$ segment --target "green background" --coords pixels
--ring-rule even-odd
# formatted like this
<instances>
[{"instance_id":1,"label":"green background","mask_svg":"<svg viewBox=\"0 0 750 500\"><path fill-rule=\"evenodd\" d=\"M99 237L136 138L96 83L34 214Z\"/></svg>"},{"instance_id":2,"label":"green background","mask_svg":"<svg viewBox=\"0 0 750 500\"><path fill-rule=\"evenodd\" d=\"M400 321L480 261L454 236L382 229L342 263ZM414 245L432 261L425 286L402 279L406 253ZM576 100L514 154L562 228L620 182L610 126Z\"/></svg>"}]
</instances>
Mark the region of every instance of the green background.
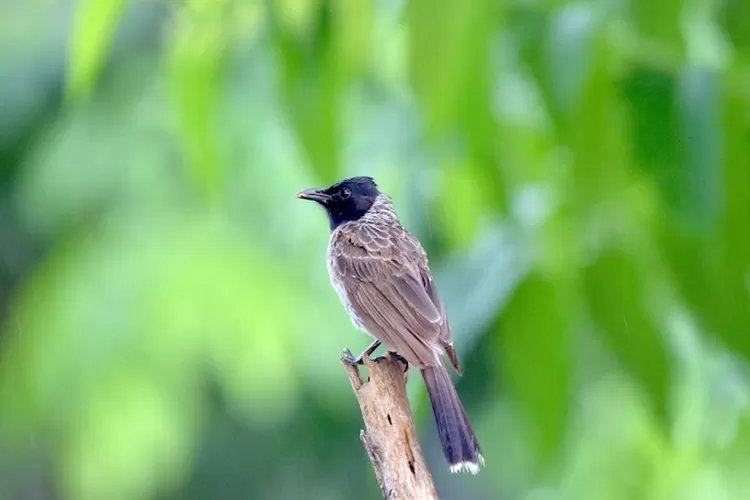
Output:
<instances>
[{"instance_id":1,"label":"green background","mask_svg":"<svg viewBox=\"0 0 750 500\"><path fill-rule=\"evenodd\" d=\"M352 327L328 282L324 262L329 228L322 209L293 197L302 188L326 185L348 175L372 175L393 198L404 224L422 240L445 301L466 373L457 385L484 449L488 467L476 477L447 473L422 383L414 376L408 386L427 458L443 499L617 499L733 500L750 497L750 5L746 0L604 0L600 1L486 0L268 0L0 0L0 499L376 499L380 494L358 438L361 417L338 358L342 348L362 349L368 340Z\"/></svg>"}]
</instances>

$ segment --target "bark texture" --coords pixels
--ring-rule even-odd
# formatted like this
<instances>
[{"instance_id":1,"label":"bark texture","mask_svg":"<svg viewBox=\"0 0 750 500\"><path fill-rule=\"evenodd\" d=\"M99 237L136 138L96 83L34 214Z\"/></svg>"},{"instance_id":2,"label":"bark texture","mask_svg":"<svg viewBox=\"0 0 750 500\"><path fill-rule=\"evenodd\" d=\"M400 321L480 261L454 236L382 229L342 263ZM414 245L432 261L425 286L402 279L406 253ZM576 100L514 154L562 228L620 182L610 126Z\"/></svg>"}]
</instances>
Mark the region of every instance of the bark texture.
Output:
<instances>
[{"instance_id":1,"label":"bark texture","mask_svg":"<svg viewBox=\"0 0 750 500\"><path fill-rule=\"evenodd\" d=\"M366 357L363 360L370 377L365 383L361 380L359 368L343 362L359 405L366 428L360 432L360 437L373 465L384 499L416 499L423 500L438 499L430 471L427 466L417 437L405 388L406 376L404 364L390 354L373 360Z\"/></svg>"}]
</instances>

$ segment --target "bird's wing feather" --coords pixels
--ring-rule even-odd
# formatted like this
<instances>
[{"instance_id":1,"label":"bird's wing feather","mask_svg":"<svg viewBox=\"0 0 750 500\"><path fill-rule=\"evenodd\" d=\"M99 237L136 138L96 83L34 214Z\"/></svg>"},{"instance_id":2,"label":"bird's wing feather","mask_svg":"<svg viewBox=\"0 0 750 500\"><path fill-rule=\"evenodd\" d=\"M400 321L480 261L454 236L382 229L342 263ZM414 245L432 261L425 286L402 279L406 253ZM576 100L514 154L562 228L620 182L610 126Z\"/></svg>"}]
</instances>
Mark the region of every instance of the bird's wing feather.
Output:
<instances>
[{"instance_id":1,"label":"bird's wing feather","mask_svg":"<svg viewBox=\"0 0 750 500\"><path fill-rule=\"evenodd\" d=\"M426 291L433 303L440 312L442 320L442 327L440 333L440 342L445 350L452 364L458 373L462 374L462 368L456 352L453 346L452 332L446 314L444 306L437 291L435 284L427 268L422 273L423 282L425 286Z\"/></svg>"},{"instance_id":2,"label":"bird's wing feather","mask_svg":"<svg viewBox=\"0 0 750 500\"><path fill-rule=\"evenodd\" d=\"M345 290L352 307L367 330L390 349L398 352L411 363L420 366L434 365L438 358L445 321L441 303L435 303L425 287L421 273L422 268L426 268L426 260L420 245L412 238L386 231L377 231L364 228L341 227L342 231L332 244L332 270Z\"/></svg>"},{"instance_id":3,"label":"bird's wing feather","mask_svg":"<svg viewBox=\"0 0 750 500\"><path fill-rule=\"evenodd\" d=\"M410 234L406 232L407 238L411 242L411 246L417 249L423 257L417 261L420 263L419 268L422 284L433 305L439 313L441 320L441 327L439 335L440 343L447 354L453 366L460 375L462 372L462 368L456 352L453 346L452 332L450 326L443 303L440 297L428 266L426 254L417 240Z\"/></svg>"}]
</instances>

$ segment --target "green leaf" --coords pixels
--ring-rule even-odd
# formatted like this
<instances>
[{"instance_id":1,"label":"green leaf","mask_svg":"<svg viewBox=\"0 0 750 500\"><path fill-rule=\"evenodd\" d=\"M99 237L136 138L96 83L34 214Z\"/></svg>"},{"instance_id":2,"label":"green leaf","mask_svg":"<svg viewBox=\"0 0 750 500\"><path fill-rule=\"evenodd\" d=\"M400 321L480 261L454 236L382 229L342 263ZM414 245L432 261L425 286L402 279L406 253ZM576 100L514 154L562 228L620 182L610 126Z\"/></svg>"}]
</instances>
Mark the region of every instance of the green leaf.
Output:
<instances>
[{"instance_id":1,"label":"green leaf","mask_svg":"<svg viewBox=\"0 0 750 500\"><path fill-rule=\"evenodd\" d=\"M76 11L76 18L69 48L69 59L67 85L67 93L69 98L76 99L87 96L91 90L102 69L119 20L128 0L81 0Z\"/></svg>"},{"instance_id":2,"label":"green leaf","mask_svg":"<svg viewBox=\"0 0 750 500\"><path fill-rule=\"evenodd\" d=\"M570 390L570 343L569 326L563 301L556 283L537 273L532 273L518 287L502 315L498 326L501 336L502 365L507 375L507 383L513 396L523 403L531 425L537 451L544 457L548 457L560 449L567 423L568 407L568 394Z\"/></svg>"},{"instance_id":3,"label":"green leaf","mask_svg":"<svg viewBox=\"0 0 750 500\"><path fill-rule=\"evenodd\" d=\"M750 217L750 157L747 150L750 139L750 95L743 79L732 80L725 90L726 96L723 106L724 119L722 124L725 132L725 142L722 185L724 189L718 236L713 240L717 247L718 271L715 277L717 283L723 290L718 317L722 321L720 331L728 344L750 357L750 292L750 232L748 228Z\"/></svg>"},{"instance_id":4,"label":"green leaf","mask_svg":"<svg viewBox=\"0 0 750 500\"><path fill-rule=\"evenodd\" d=\"M278 2L272 9L272 35L278 50L282 75L283 100L295 131L299 137L312 168L323 181L330 182L337 178L340 170L340 156L342 133L340 121L342 95L348 82L352 67L356 66L359 55L356 49L337 44L337 32L334 25L338 20L336 14L354 14L352 10L341 7L337 12L332 5L319 5L312 1L304 11L305 21L290 25L284 14L288 2ZM351 34L345 38L355 43L362 43L361 39L354 41ZM367 25L367 20L357 19L357 23Z\"/></svg>"},{"instance_id":5,"label":"green leaf","mask_svg":"<svg viewBox=\"0 0 750 500\"><path fill-rule=\"evenodd\" d=\"M679 110L681 157L686 158L683 165L674 167L674 174L669 180L678 203L667 212L660 214L656 227L656 233L680 291L707 330L719 336L732 349L750 356L750 341L746 333L750 330L750 309L748 305L747 275L750 264L747 222L750 218L748 165L746 147L750 132L747 116L747 92L739 85L720 88L717 74L692 68L682 75L680 90L676 96ZM722 101L722 91L731 93L726 100Z\"/></svg>"},{"instance_id":6,"label":"green leaf","mask_svg":"<svg viewBox=\"0 0 750 500\"><path fill-rule=\"evenodd\" d=\"M665 0L657 2L649 0L632 0L631 5L632 13L636 28L643 37L666 45L675 50L682 51L683 41L681 20L683 19L683 0Z\"/></svg>"},{"instance_id":7,"label":"green leaf","mask_svg":"<svg viewBox=\"0 0 750 500\"><path fill-rule=\"evenodd\" d=\"M500 174L498 154L498 131L494 113L493 94L494 69L491 48L492 34L500 13L497 3L486 0L463 2L459 0L443 0L436 3L428 0L419 0L408 4L410 76L417 97L424 109L424 118L428 136L437 142L452 137L456 131L469 159L466 163L489 205L502 210L507 202L503 179Z\"/></svg>"},{"instance_id":8,"label":"green leaf","mask_svg":"<svg viewBox=\"0 0 750 500\"><path fill-rule=\"evenodd\" d=\"M718 17L723 26L726 33L738 52L743 55L745 62L750 61L750 3L745 0L721 0L718 2L719 8L719 12Z\"/></svg>"},{"instance_id":9,"label":"green leaf","mask_svg":"<svg viewBox=\"0 0 750 500\"><path fill-rule=\"evenodd\" d=\"M169 70L174 98L174 104L178 115L183 149L186 156L186 162L195 184L207 200L216 199L224 179L224 168L219 146L219 127L217 115L227 40L223 22L227 13L226 2L191 2L179 11L179 20L173 34L169 65Z\"/></svg>"},{"instance_id":10,"label":"green leaf","mask_svg":"<svg viewBox=\"0 0 750 500\"><path fill-rule=\"evenodd\" d=\"M584 276L585 288L593 317L600 327L601 336L623 364L626 370L638 379L651 397L657 412L662 415L666 415L668 376L668 355L665 345L665 340L658 327L648 302L650 291L647 286L648 277L632 256L620 250L608 250L601 255L594 264L587 269Z\"/></svg>"},{"instance_id":11,"label":"green leaf","mask_svg":"<svg viewBox=\"0 0 750 500\"><path fill-rule=\"evenodd\" d=\"M428 126L434 130L450 125L462 112L464 107L476 99L484 99L482 95L465 94L466 90L475 85L475 78L486 79L489 51L488 41L493 12L488 1L464 2L457 0L444 0L437 2L420 0L408 3L407 12L410 27L410 40L411 80L419 98L424 105Z\"/></svg>"},{"instance_id":12,"label":"green leaf","mask_svg":"<svg viewBox=\"0 0 750 500\"><path fill-rule=\"evenodd\" d=\"M673 73L648 66L635 66L621 79L620 86L629 115L631 127L631 135L636 161L635 165L655 180L669 211L677 211L682 201L683 184L680 180L683 175L685 155L679 124L676 77Z\"/></svg>"}]
</instances>

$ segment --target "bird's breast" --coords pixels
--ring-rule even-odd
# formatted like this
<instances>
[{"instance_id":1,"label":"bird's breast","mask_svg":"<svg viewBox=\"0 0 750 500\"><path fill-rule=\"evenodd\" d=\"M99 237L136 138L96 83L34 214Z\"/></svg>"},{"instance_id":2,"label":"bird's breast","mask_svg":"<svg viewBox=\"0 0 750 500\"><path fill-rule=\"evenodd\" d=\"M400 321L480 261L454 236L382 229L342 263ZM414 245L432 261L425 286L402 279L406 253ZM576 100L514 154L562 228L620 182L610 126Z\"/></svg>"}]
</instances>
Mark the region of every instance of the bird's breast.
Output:
<instances>
[{"instance_id":1,"label":"bird's breast","mask_svg":"<svg viewBox=\"0 0 750 500\"><path fill-rule=\"evenodd\" d=\"M343 281L345 277L341 275L338 269L335 265L335 258L332 254L330 247L329 248L327 263L327 269L331 283L347 313L355 327L371 336L373 335L364 327L359 316L354 308L344 285Z\"/></svg>"}]
</instances>

